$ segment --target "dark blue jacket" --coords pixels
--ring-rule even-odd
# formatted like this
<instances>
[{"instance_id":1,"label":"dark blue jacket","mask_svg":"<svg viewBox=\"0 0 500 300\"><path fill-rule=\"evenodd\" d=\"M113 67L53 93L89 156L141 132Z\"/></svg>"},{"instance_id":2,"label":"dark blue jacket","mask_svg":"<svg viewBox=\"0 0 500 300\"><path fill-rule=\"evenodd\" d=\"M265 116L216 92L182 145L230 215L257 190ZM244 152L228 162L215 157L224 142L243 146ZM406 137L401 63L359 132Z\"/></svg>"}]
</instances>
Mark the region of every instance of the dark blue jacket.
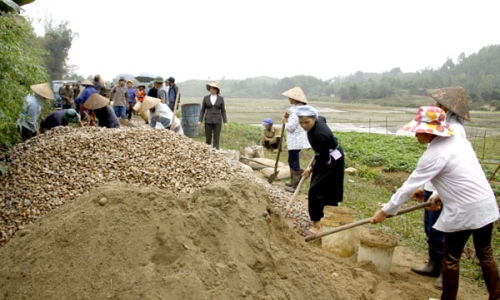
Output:
<instances>
[{"instance_id":1,"label":"dark blue jacket","mask_svg":"<svg viewBox=\"0 0 500 300\"><path fill-rule=\"evenodd\" d=\"M89 97L97 92L95 88L91 86L86 86L85 88L79 97L75 99L75 103L84 104Z\"/></svg>"}]
</instances>

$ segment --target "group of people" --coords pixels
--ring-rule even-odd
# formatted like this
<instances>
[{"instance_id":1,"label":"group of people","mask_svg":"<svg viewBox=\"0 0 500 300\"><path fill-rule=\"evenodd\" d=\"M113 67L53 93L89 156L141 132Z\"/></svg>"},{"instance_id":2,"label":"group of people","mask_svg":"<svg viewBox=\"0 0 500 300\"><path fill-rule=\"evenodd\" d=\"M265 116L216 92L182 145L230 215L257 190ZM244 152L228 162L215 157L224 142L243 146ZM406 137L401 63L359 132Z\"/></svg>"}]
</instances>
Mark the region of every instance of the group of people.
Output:
<instances>
[{"instance_id":1,"label":"group of people","mask_svg":"<svg viewBox=\"0 0 500 300\"><path fill-rule=\"evenodd\" d=\"M25 100L25 104L16 122L17 126L20 128L21 136L24 141L28 140L37 135L58 126L65 126L71 123L78 123L82 126L79 114L73 109L62 109L48 116L48 117L41 121L40 126L38 126L38 120L42 110L42 105L44 100L54 100L54 95L49 83L42 83L30 86L32 93L27 96Z\"/></svg>"},{"instance_id":2,"label":"group of people","mask_svg":"<svg viewBox=\"0 0 500 300\"><path fill-rule=\"evenodd\" d=\"M38 130L38 120L41 113L42 101L46 99L54 99L54 95L48 83L44 83L31 86L33 93L28 95L25 100L25 106L18 119L17 123L21 130L21 134L24 141L38 134L59 126L65 126L71 123L77 123L83 126L82 115L89 120L91 126L97 118L97 126L109 128L120 128L120 119L130 121L133 109L153 128L161 127L174 131L179 134L184 134L179 118L176 118L173 111L176 101L179 102L180 94L174 78L170 77L164 82L162 77L156 77L147 90L143 83L133 88L133 82L122 77L118 80L118 85L113 87L108 91L99 75L96 75L93 82L85 80L78 84L78 95L74 97L76 93L68 82L59 90L62 100L62 109L51 114L41 122ZM222 121L227 128L227 121L224 100L220 93L219 83L215 81L207 84L207 89L211 94L204 98L201 110L201 114L198 126L205 120L207 143L211 144L213 134L213 146L219 150L220 133ZM83 88L79 91L80 83Z\"/></svg>"},{"instance_id":3,"label":"group of people","mask_svg":"<svg viewBox=\"0 0 500 300\"><path fill-rule=\"evenodd\" d=\"M429 145L411 175L385 206L372 217L372 224L383 222L387 216L396 214L403 203L411 198L432 203L424 214L424 225L428 243L429 261L423 268L411 268L414 272L424 275L437 277L434 286L442 291L442 299L456 299L458 291L460 258L468 238L472 235L476 252L491 299L500 299L500 277L491 246L493 224L499 217L498 203L470 143L466 138L463 122L470 119L465 90L458 87L431 91L431 97L436 101L435 106L422 106L412 121L405 126L404 130L415 133L418 143ZM328 126L326 121L308 101L300 86L282 93L292 106L282 117L283 132L273 126L273 121L267 117L263 123L265 128L262 144L270 149L278 149L285 133L292 181L288 185L288 191L294 192L301 178L312 176L308 197L308 212L313 226L301 234L306 237L317 234L322 230L321 223L325 206L336 206L343 201L344 161L344 151ZM114 111L109 104L109 99L100 95L89 80L82 82L84 89L74 101L93 111L99 121L98 125L110 128L119 127L118 116L124 119L127 103L131 104L129 90L124 87L125 80L120 79L120 86L111 90L111 98L115 106ZM150 125L153 129L159 122L163 127L176 131L181 130L179 121L172 123L174 116L169 104L176 92L173 78L168 79L169 88L164 87L162 78L158 77L150 89L143 93L144 85L134 97L141 103L139 112L148 111ZM227 120L224 100L220 93L220 85L215 81L205 85L210 94L203 98L198 126L205 120L206 142L218 149L222 124L227 128ZM33 93L27 96L26 105L18 121L22 135L25 140L37 134L36 123L41 110L41 102L45 99L53 99L53 94L48 83L30 86ZM74 109L64 109L53 114L41 123L44 127L63 126L71 122L78 122L79 116ZM314 162L304 170L300 168L300 150L309 148L314 149Z\"/></svg>"},{"instance_id":4,"label":"group of people","mask_svg":"<svg viewBox=\"0 0 500 300\"><path fill-rule=\"evenodd\" d=\"M150 82L148 88L146 92L146 96L157 98L161 99L161 103L165 104L170 108L173 112L176 108L174 107L176 99L179 104L180 98L179 89L175 82L175 78L171 77L164 81L162 76L157 76L154 80ZM177 98L178 93L179 97Z\"/></svg>"},{"instance_id":5,"label":"group of people","mask_svg":"<svg viewBox=\"0 0 500 300\"><path fill-rule=\"evenodd\" d=\"M260 143L268 149L275 151L279 150L285 133L288 155L288 162L290 170L291 181L286 183L286 191L295 192L302 177L308 178L312 175L311 185L308 194L308 207L310 218L313 223L311 228L302 233L303 236L313 235L321 230L320 222L323 217L324 206L336 206L343 201L344 155L342 148L328 126L324 117L320 116L315 108L309 105L306 95L300 87L295 87L281 94L289 99L290 107L284 114L281 121L284 132L273 126L273 121L269 118L263 119L264 135ZM314 150L314 162L306 170L300 168L300 154L301 150L310 148Z\"/></svg>"},{"instance_id":6,"label":"group of people","mask_svg":"<svg viewBox=\"0 0 500 300\"><path fill-rule=\"evenodd\" d=\"M405 126L404 130L414 133L419 143L428 145L427 149L420 159L415 169L407 180L384 207L375 213L371 220L372 224L380 223L389 215L395 215L402 204L412 198L431 202L424 214L424 227L427 237L429 253L429 262L422 268L411 268L418 274L437 277L433 287L443 290L441 299L456 299L458 293L459 277L459 263L465 244L472 234L477 257L480 263L486 285L491 299L500 299L500 276L491 245L493 225L499 218L499 208L493 191L488 182L470 142L466 139L463 122L470 119L465 90L461 86L430 91L430 96L436 101L435 106L424 106L419 109L413 121ZM308 210L313 226L301 234L306 237L317 235L322 230L321 223L325 206L336 206L343 200L344 154L343 150L326 123L326 119L319 115L316 109L309 104L301 88L296 87L282 94L290 99L291 108L284 115L282 121L285 126L289 160L292 179L290 185L292 191L296 188L297 178L312 176L308 197ZM265 135L262 142L273 150L279 144L277 136L280 132L272 128L272 120L264 119ZM300 169L299 152L310 147L314 150L314 164L304 170Z\"/></svg>"},{"instance_id":7,"label":"group of people","mask_svg":"<svg viewBox=\"0 0 500 300\"><path fill-rule=\"evenodd\" d=\"M437 278L433 286L443 290L441 299L456 299L458 292L460 259L467 240L472 234L476 255L479 260L490 299L500 299L500 281L499 270L495 260L491 243L494 222L499 219L499 210L495 196L487 180L471 144L466 138L463 122L470 119L465 90L461 86L430 91L432 98L436 101L435 106L421 107L413 120L405 126L404 130L414 132L419 144L428 144L428 148L421 157L415 169L407 180L384 207L375 213L372 219L373 224L380 223L389 215L395 215L402 204L412 197L418 200L431 202L431 206L424 212L424 226L427 237L429 258L428 264L421 268L411 268L416 273Z\"/></svg>"}]
</instances>

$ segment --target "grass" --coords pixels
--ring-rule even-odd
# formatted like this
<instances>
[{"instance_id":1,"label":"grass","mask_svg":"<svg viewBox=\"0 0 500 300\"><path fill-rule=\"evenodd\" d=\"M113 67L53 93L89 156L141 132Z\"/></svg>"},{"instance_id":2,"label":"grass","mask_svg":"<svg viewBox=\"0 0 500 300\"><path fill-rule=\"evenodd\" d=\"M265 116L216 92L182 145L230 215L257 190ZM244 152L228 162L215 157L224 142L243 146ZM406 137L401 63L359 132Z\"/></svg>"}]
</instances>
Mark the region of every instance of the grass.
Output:
<instances>
[{"instance_id":1,"label":"grass","mask_svg":"<svg viewBox=\"0 0 500 300\"><path fill-rule=\"evenodd\" d=\"M346 167L355 167L360 171L357 176L346 176L344 184L344 202L340 205L357 210L357 219L371 217L385 202L389 201L392 194L404 182L416 165L419 158L426 147L418 144L414 137L348 132L340 132L335 134L344 149L346 157ZM382 225L374 225L399 238L400 245L406 245L423 257L427 256L427 246L425 234L423 228L423 211L417 211L385 221ZM262 135L261 127L244 124L230 123L228 129L223 129L221 136L221 148L228 149L235 149L258 144ZM461 275L484 286L481 270L476 259L462 258L461 265ZM485 156L497 159L498 155L495 145L500 141L498 136L487 136ZM500 263L500 228L494 228L492 243L497 263ZM312 150L303 150L301 154L301 166L305 169L313 154ZM286 163L288 158L286 150L280 157L280 161ZM275 159L276 155L266 150L266 158ZM302 192L306 193L309 187L309 179L302 188ZM199 141L204 142L203 129L201 135L194 138ZM405 206L415 205L414 201L409 201ZM473 248L471 239L466 247ZM489 171L490 167L486 165L485 170L487 175Z\"/></svg>"}]
</instances>

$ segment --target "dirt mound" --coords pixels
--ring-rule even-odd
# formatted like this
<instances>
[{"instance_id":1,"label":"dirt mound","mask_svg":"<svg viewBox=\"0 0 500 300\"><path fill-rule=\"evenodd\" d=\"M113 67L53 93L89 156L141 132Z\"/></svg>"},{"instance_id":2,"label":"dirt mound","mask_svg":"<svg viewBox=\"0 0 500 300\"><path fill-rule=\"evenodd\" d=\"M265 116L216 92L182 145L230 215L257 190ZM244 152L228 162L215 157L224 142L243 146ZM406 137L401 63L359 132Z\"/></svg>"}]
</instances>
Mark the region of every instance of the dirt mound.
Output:
<instances>
[{"instance_id":1,"label":"dirt mound","mask_svg":"<svg viewBox=\"0 0 500 300\"><path fill-rule=\"evenodd\" d=\"M0 268L0 295L14 299L126 299L302 299L311 297L315 299L349 299L354 295L360 295L360 285L349 281L353 274L330 256L304 244L299 237L288 228L279 212L271 206L268 196L259 186L243 179L230 182L218 182L189 195L175 195L156 188L135 189L121 182L105 185L54 211L26 229L17 237L0 249L0 256L6 258ZM338 277L344 278L343 289L339 289ZM105 206L98 203L103 197L107 199Z\"/></svg>"},{"instance_id":2,"label":"dirt mound","mask_svg":"<svg viewBox=\"0 0 500 300\"><path fill-rule=\"evenodd\" d=\"M192 194L175 194L153 187L135 188L123 183L106 184L48 214L27 228L0 249L0 257L4 258L0 270L0 298L6 299L321 299L414 300L438 297L439 292L432 289L431 279L413 274L405 267L388 275L379 273L371 263L354 263L337 258L306 243L284 223L281 213L273 207L268 196L259 185L243 179L216 182ZM404 254L403 261L415 259L415 254ZM485 294L467 294L463 299L471 295L477 296Z\"/></svg>"}]
</instances>

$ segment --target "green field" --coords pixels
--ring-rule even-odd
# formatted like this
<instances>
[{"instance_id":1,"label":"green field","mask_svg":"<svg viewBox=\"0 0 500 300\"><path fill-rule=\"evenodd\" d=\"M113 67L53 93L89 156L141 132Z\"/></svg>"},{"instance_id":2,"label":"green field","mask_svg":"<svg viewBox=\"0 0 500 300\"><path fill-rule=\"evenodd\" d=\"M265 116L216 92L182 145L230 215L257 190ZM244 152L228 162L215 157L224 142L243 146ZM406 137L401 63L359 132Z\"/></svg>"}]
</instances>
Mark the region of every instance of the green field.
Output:
<instances>
[{"instance_id":1,"label":"green field","mask_svg":"<svg viewBox=\"0 0 500 300\"><path fill-rule=\"evenodd\" d=\"M321 115L325 116L331 129L338 135L342 132L358 131L370 133L400 133L403 126L413 118L418 108L407 108L408 103L416 105L433 105L435 101L430 98L418 96L410 96L409 98L401 99L394 98L375 101L371 100L372 103L366 103L362 100L358 103L348 103L340 102L332 98L310 99L310 104L319 109ZM480 161L500 163L500 116L500 112L471 111L471 122L464 123L468 139L473 145ZM230 123L259 125L265 117L273 118L278 127L283 114L289 107L288 100L283 97L283 99L225 99L227 116ZM226 132L227 143L223 147L234 149L249 145L241 138L250 139L250 133L241 133L238 127L230 128L237 125L231 125ZM399 159L393 159L389 164L383 163L382 167L388 170L411 170L411 166L400 151ZM384 159L386 149L384 148L375 153L370 153L370 157L365 157L363 161L370 166L376 166L378 160ZM485 171L489 178L496 168L495 164L484 164ZM182 103L201 103L201 99L185 98ZM254 131L253 143L257 143L260 139L258 126ZM358 146L354 147L352 155L366 155L362 153L356 153L363 147L359 147L359 143L365 143L358 140ZM496 192L500 193L499 189L495 187ZM224 143L224 136L221 141ZM367 160L372 160L371 164ZM495 181L499 181L497 176Z\"/></svg>"},{"instance_id":2,"label":"green field","mask_svg":"<svg viewBox=\"0 0 500 300\"><path fill-rule=\"evenodd\" d=\"M425 105L433 105L434 101L429 98L422 97L409 100L414 102L415 108L397 106L401 103L407 103L408 99L384 99L382 103L386 105L391 104L393 106L382 106L378 104L356 103L350 103L338 102L335 98L319 99L312 99L309 104L317 108L321 114L326 118L329 124L338 124L338 128L344 126L351 127L365 128L367 133L370 126L375 132L378 128L380 132L385 133L386 129L390 132L395 132L400 129L414 117L418 106ZM225 99L227 115L229 122L248 124L260 124L264 118L268 117L274 119L277 124L284 113L289 107L288 99L281 99ZM471 111L471 117L472 121L465 123L467 134L476 136L483 136L485 131L487 134L500 135L500 112ZM201 103L202 99L190 98L182 99L182 104L189 103Z\"/></svg>"}]
</instances>

